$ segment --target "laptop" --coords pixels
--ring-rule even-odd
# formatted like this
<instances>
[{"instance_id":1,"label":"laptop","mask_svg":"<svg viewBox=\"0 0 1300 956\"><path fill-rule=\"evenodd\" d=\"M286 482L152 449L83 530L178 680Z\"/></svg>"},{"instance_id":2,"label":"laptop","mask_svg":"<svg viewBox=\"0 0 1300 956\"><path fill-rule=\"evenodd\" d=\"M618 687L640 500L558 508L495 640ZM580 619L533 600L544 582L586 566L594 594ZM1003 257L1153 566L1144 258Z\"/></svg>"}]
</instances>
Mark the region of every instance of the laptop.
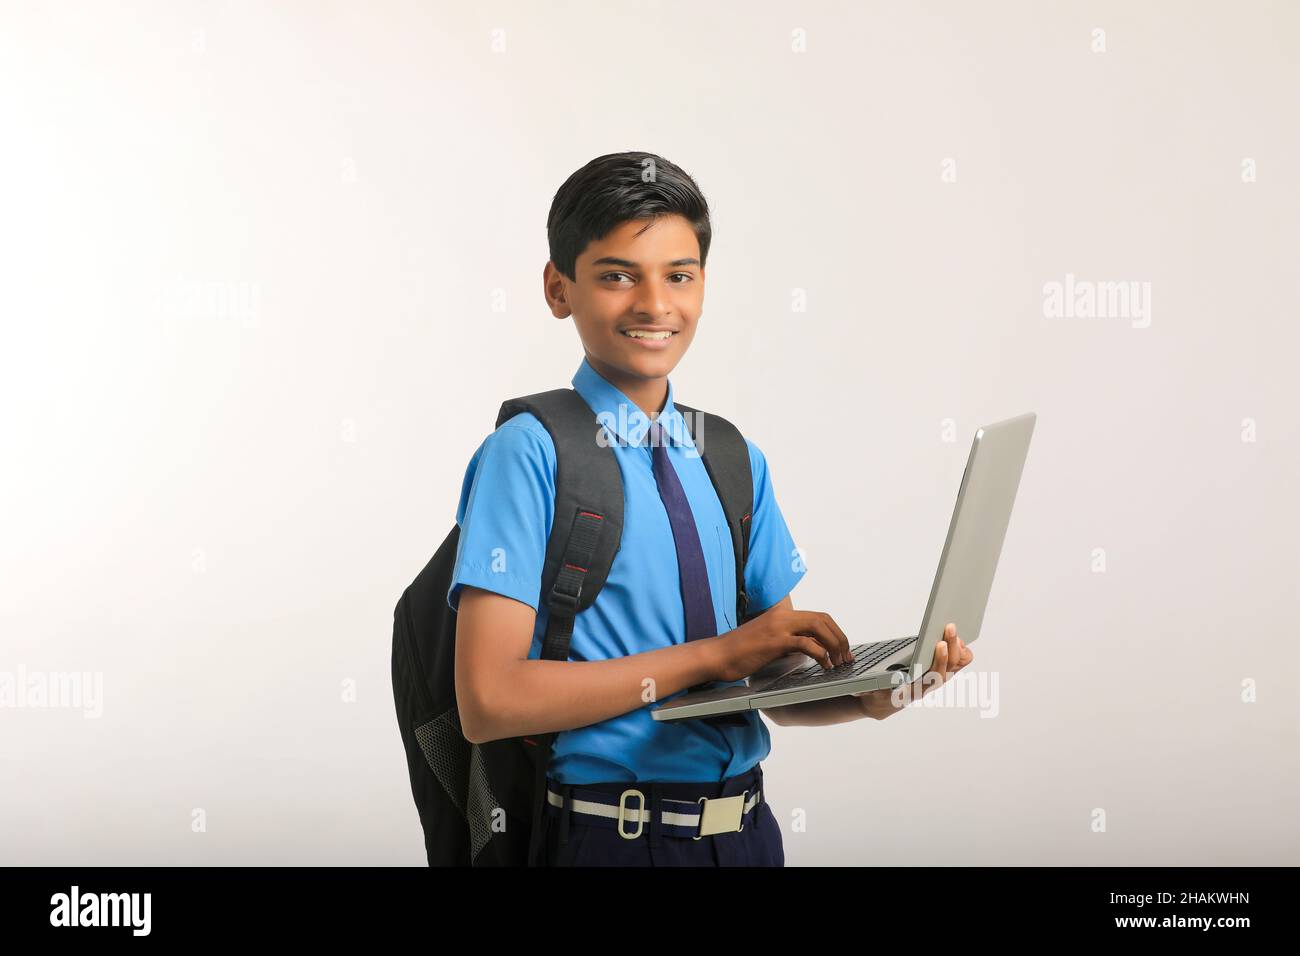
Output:
<instances>
[{"instance_id":1,"label":"laptop","mask_svg":"<svg viewBox=\"0 0 1300 956\"><path fill-rule=\"evenodd\" d=\"M936 646L948 622L955 622L962 643L973 644L979 633L1036 420L1036 413L1028 413L979 428L974 437L930 593L917 635L853 646L853 661L828 670L820 662L799 651L777 659L743 681L721 684L670 698L651 710L654 719L662 721L702 717L784 705L881 689L920 679L932 664Z\"/></svg>"}]
</instances>

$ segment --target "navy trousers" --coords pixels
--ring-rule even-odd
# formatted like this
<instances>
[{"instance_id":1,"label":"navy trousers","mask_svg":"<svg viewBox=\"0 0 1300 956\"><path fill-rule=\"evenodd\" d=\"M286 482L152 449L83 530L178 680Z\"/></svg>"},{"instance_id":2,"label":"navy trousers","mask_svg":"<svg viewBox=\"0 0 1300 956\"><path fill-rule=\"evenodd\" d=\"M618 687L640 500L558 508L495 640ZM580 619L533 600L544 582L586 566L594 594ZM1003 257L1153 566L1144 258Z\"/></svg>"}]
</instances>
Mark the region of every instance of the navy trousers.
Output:
<instances>
[{"instance_id":1,"label":"navy trousers","mask_svg":"<svg viewBox=\"0 0 1300 956\"><path fill-rule=\"evenodd\" d=\"M717 783L674 783L658 782L591 784L581 786L617 796L631 786L647 794L647 808L655 808L654 820L644 823L641 834L633 840L620 835L612 821L607 825L579 813L570 814L566 840L562 831L561 809L548 805L543 815L545 864L556 866L785 866L781 828L762 792L762 802L744 816L744 828L738 832L716 834L696 839L660 832L658 813L663 798L686 799L740 795L748 789L751 795L762 787L762 768L759 764L748 772ZM626 806L633 811L639 808L640 801L632 797ZM625 830L635 833L637 824L627 820ZM551 779L550 788L561 793L561 785Z\"/></svg>"}]
</instances>

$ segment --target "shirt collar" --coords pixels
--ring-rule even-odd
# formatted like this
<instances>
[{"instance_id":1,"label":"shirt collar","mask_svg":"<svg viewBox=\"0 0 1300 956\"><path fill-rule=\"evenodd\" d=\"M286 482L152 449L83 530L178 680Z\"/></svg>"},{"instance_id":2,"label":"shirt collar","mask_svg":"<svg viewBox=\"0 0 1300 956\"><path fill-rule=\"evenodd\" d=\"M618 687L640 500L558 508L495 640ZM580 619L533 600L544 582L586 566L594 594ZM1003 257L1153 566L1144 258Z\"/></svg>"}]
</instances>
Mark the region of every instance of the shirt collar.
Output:
<instances>
[{"instance_id":1,"label":"shirt collar","mask_svg":"<svg viewBox=\"0 0 1300 956\"><path fill-rule=\"evenodd\" d=\"M572 379L572 385L596 414L597 418L621 443L640 446L646 443L651 419L619 389L597 372L584 357ZM672 382L669 378L665 405L655 419L660 425L670 444L693 449L694 445L683 417L674 404Z\"/></svg>"}]
</instances>

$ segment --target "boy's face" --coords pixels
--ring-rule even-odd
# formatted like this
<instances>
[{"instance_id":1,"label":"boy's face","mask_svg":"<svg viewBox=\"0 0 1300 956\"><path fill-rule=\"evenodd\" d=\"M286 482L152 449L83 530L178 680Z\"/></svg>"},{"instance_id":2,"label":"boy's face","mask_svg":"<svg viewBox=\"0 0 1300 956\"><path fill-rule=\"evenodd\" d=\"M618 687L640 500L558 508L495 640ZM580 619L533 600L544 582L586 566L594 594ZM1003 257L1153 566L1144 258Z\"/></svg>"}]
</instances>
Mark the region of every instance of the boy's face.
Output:
<instances>
[{"instance_id":1,"label":"boy's face","mask_svg":"<svg viewBox=\"0 0 1300 956\"><path fill-rule=\"evenodd\" d=\"M649 220L625 221L600 240L591 242L576 258L574 282L567 279L548 261L544 275L545 293L556 318L572 317L592 367L617 385L626 381L664 378L677 365L692 341L703 304L704 271L699 262L699 243L690 223L680 215L662 216L647 227ZM631 337L626 333L636 328L652 333L651 337Z\"/></svg>"}]
</instances>

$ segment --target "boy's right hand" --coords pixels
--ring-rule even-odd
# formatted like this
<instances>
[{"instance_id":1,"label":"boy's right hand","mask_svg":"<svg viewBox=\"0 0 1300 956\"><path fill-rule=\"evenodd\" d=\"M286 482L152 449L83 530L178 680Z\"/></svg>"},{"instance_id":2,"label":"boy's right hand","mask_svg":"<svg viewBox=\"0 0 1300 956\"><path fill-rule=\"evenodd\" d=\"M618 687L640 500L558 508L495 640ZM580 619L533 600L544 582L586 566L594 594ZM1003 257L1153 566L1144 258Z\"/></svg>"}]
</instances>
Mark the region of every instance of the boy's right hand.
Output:
<instances>
[{"instance_id":1,"label":"boy's right hand","mask_svg":"<svg viewBox=\"0 0 1300 956\"><path fill-rule=\"evenodd\" d=\"M801 652L821 662L827 669L852 660L849 642L846 636L828 613L788 609L778 605L715 639L718 653L715 679L723 682L743 680L773 661L790 653Z\"/></svg>"}]
</instances>

